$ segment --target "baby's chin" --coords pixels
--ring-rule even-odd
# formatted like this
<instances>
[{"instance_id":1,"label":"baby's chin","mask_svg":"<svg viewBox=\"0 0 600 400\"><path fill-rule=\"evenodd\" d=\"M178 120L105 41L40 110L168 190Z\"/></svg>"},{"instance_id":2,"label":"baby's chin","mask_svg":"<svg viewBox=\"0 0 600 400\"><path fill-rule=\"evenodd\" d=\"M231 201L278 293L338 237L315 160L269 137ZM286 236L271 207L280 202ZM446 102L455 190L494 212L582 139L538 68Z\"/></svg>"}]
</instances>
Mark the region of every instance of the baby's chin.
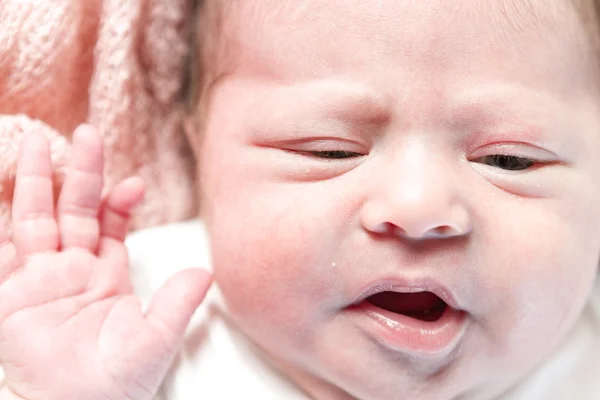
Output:
<instances>
[{"instance_id":1,"label":"baby's chin","mask_svg":"<svg viewBox=\"0 0 600 400\"><path fill-rule=\"evenodd\" d=\"M334 315L317 308L308 309L303 317L298 309L288 314L283 309L268 311L274 304L266 302L262 305L264 312L255 314L252 310L262 306L243 301L243 297L233 296L231 318L263 356L309 393L328 393L318 398L341 400L358 398L381 399L414 398L412 394L419 392L419 399L432 400L459 398L474 400L494 399L525 378L549 357L575 320L576 310L569 314L569 322L535 346L525 346L510 339L510 332L497 329L495 333L506 346L505 354L491 348L477 321L432 294L419 294L408 305L404 294L394 295L385 291L365 297L356 304L340 310ZM411 332L394 332L398 324L434 332L443 330L445 325L457 326L461 329L455 334L451 332L437 342L411 337ZM368 313L375 313L388 319L382 322ZM385 327L389 322L391 329Z\"/></svg>"}]
</instances>

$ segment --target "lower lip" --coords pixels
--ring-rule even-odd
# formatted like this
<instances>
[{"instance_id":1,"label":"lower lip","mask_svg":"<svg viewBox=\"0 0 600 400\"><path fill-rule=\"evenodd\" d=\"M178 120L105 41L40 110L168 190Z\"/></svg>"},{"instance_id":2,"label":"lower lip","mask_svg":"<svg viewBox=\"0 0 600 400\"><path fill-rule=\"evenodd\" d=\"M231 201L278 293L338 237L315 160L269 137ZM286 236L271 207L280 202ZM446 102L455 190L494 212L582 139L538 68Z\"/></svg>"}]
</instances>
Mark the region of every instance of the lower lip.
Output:
<instances>
[{"instance_id":1,"label":"lower lip","mask_svg":"<svg viewBox=\"0 0 600 400\"><path fill-rule=\"evenodd\" d=\"M364 301L348 310L361 316L360 324L364 326L370 334L387 347L395 351L402 351L433 356L447 354L457 347L466 331L468 319L465 312L446 307L441 317L435 321L423 321L379 308L366 301Z\"/></svg>"}]
</instances>

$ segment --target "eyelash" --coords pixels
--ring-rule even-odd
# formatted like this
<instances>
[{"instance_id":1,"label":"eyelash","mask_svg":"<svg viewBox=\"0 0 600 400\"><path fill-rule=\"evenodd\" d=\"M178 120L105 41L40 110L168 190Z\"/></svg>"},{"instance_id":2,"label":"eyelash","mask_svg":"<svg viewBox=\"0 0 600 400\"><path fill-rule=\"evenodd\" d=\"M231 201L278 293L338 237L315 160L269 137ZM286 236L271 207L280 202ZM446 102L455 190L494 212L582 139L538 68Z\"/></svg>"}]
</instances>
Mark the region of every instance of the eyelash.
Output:
<instances>
[{"instance_id":1,"label":"eyelash","mask_svg":"<svg viewBox=\"0 0 600 400\"><path fill-rule=\"evenodd\" d=\"M331 159L343 159L359 157L363 155L359 153L347 151L335 150L328 150L324 151L306 151L305 154L308 154L318 158Z\"/></svg>"},{"instance_id":2,"label":"eyelash","mask_svg":"<svg viewBox=\"0 0 600 400\"><path fill-rule=\"evenodd\" d=\"M501 154L494 154L492 155L484 156L474 160L473 161L492 166L503 170L512 171L521 171L529 169L538 163L536 160L531 159L523 157ZM498 164L509 164L505 167L497 165L492 165L493 163Z\"/></svg>"},{"instance_id":3,"label":"eyelash","mask_svg":"<svg viewBox=\"0 0 600 400\"><path fill-rule=\"evenodd\" d=\"M473 160L473 161L492 166L503 170L512 171L522 171L530 168L537 164L535 160L523 157L501 154L494 154L486 156ZM329 159L333 160L359 157L363 154L347 151L329 150L327 151L309 151L305 153L318 158Z\"/></svg>"}]
</instances>

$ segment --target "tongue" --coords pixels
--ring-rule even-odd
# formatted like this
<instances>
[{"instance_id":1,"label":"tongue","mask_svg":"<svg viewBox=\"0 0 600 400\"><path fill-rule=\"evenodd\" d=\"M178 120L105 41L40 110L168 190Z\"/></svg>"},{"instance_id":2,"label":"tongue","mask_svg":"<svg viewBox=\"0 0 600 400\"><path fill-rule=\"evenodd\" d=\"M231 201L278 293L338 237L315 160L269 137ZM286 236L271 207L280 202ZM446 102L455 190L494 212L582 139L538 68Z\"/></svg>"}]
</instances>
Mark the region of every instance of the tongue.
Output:
<instances>
[{"instance_id":1,"label":"tongue","mask_svg":"<svg viewBox=\"0 0 600 400\"><path fill-rule=\"evenodd\" d=\"M443 309L445 307L445 303L437 296L430 292L407 293L387 292L381 292L366 299L372 304L376 306L396 313L408 315L420 314L426 311L437 310Z\"/></svg>"}]
</instances>

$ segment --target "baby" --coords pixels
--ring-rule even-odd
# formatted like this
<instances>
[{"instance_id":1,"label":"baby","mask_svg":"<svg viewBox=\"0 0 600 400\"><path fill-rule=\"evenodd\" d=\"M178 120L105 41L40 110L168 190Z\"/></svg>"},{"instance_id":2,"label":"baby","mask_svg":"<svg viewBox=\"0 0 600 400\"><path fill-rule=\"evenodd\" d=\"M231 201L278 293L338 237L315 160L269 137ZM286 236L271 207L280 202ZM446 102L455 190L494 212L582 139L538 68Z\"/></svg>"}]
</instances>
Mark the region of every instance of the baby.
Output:
<instances>
[{"instance_id":1,"label":"baby","mask_svg":"<svg viewBox=\"0 0 600 400\"><path fill-rule=\"evenodd\" d=\"M47 145L40 137L28 137L22 145L14 201L14 233L0 238L0 360L6 375L0 399L263 399L376 400L595 399L600 398L600 313L596 280L600 250L600 28L594 0L457 0L419 1L397 0L208 0L199 8L196 87L186 128L197 157L203 220L139 233L130 239L131 263L124 244L128 214L142 196L143 182L133 177L102 196L102 142L92 127L82 126L75 133L72 166L54 208ZM166 281L145 307L145 296L177 264L191 266L209 252L215 285L203 301L212 277L201 269L182 270Z\"/></svg>"}]
</instances>

